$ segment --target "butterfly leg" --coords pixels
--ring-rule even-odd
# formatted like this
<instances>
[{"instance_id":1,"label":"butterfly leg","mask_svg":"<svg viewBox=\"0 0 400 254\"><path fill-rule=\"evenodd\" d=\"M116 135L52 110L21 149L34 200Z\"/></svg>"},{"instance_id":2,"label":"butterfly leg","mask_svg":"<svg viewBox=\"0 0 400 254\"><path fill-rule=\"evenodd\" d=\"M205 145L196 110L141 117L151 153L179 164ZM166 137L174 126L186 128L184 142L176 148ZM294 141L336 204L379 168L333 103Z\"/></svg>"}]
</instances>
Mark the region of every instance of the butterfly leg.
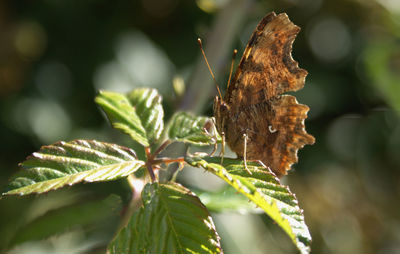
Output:
<instances>
[{"instance_id":1,"label":"butterfly leg","mask_svg":"<svg viewBox=\"0 0 400 254\"><path fill-rule=\"evenodd\" d=\"M225 153L225 132L223 131L221 131L221 149L220 153L221 161L220 163L222 166L223 162L223 161ZM223 118L222 122L222 126L224 126L224 122L225 122Z\"/></svg>"},{"instance_id":2,"label":"butterfly leg","mask_svg":"<svg viewBox=\"0 0 400 254\"><path fill-rule=\"evenodd\" d=\"M256 163L260 166L262 167L270 173L279 179L279 175L278 175L275 173L267 166L260 160L247 160L248 162L252 162Z\"/></svg>"},{"instance_id":3,"label":"butterfly leg","mask_svg":"<svg viewBox=\"0 0 400 254\"><path fill-rule=\"evenodd\" d=\"M248 137L247 132L243 134L244 142L244 147L243 156L245 169L250 175L252 174L248 168L247 165L247 155L246 157L247 151L247 141Z\"/></svg>"},{"instance_id":4,"label":"butterfly leg","mask_svg":"<svg viewBox=\"0 0 400 254\"><path fill-rule=\"evenodd\" d=\"M217 135L218 131L217 132L215 118L213 117L212 116L211 121L207 121L203 129L207 135L212 136L212 141L214 141L215 142L213 148L213 149L209 154L210 157L215 155L214 154L216 153L218 146L218 139ZM210 132L209 130L210 128Z\"/></svg>"},{"instance_id":5,"label":"butterfly leg","mask_svg":"<svg viewBox=\"0 0 400 254\"><path fill-rule=\"evenodd\" d=\"M225 152L225 134L223 131L221 134L222 141L221 142L221 152L220 150L221 163L220 163L222 166Z\"/></svg>"},{"instance_id":6,"label":"butterfly leg","mask_svg":"<svg viewBox=\"0 0 400 254\"><path fill-rule=\"evenodd\" d=\"M210 157L214 156L215 153L217 149L217 143L215 143L212 150L209 154Z\"/></svg>"}]
</instances>

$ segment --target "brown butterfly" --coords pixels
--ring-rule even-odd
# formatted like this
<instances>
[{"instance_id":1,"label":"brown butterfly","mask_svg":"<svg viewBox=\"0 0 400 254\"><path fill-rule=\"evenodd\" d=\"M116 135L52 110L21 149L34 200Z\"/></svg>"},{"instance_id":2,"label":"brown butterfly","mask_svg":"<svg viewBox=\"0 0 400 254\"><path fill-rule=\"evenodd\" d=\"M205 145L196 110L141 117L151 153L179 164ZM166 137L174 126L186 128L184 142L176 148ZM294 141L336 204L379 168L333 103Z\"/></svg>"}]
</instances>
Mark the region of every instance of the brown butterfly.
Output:
<instances>
[{"instance_id":1,"label":"brown butterfly","mask_svg":"<svg viewBox=\"0 0 400 254\"><path fill-rule=\"evenodd\" d=\"M251 160L259 160L267 166L278 176L285 175L293 163L298 162L297 151L305 145L314 143L315 139L305 131L304 121L307 116L308 106L299 104L294 96L283 94L290 91L296 91L303 88L307 71L298 67L298 63L291 57L292 44L300 28L292 23L285 13L277 15L273 12L264 17L258 25L249 40L233 79L229 82L226 93L223 99L217 96L214 101L214 114L218 131L225 136L226 141L231 149L240 157Z\"/></svg>"}]
</instances>

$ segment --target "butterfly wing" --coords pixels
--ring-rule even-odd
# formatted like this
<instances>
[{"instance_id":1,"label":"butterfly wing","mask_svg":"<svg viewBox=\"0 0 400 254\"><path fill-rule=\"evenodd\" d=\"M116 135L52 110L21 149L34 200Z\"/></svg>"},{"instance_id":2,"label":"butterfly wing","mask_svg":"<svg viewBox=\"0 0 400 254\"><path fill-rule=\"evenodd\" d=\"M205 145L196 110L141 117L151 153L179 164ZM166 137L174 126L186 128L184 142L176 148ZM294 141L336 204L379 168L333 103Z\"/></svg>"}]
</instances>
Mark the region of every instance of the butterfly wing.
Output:
<instances>
[{"instance_id":1,"label":"butterfly wing","mask_svg":"<svg viewBox=\"0 0 400 254\"><path fill-rule=\"evenodd\" d=\"M292 44L300 29L289 20L286 14L280 14L270 13L261 20L251 37L242 57L234 77L229 85L223 101L216 100L214 108L218 129L225 133L227 142L230 147L239 157L243 157L244 149L244 142L243 133L248 136L246 154L248 159L260 160L279 176L286 174L292 164L297 162L297 151L306 144L314 144L314 138L305 131L304 121L307 116L308 109L306 105L299 104L293 96L281 94L286 92L300 90L304 85L307 71L298 67L298 63L291 57Z\"/></svg>"},{"instance_id":2,"label":"butterfly wing","mask_svg":"<svg viewBox=\"0 0 400 254\"><path fill-rule=\"evenodd\" d=\"M292 45L294 40L301 28L293 24L285 13L277 15L273 12L264 17L258 25L250 38L233 79L229 85L224 99L228 104L233 105L237 108L243 105L247 105L256 104L272 98L289 91L296 91L300 89L304 86L307 71L298 67L298 63L294 61L291 55Z\"/></svg>"}]
</instances>

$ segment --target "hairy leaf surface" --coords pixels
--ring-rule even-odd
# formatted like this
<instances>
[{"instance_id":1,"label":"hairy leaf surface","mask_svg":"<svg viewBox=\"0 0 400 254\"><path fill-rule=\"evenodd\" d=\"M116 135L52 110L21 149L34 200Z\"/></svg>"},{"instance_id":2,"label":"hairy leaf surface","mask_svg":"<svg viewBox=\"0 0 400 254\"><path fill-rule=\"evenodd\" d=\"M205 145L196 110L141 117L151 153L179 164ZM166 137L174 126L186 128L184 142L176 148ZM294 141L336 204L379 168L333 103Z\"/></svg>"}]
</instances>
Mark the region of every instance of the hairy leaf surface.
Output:
<instances>
[{"instance_id":1,"label":"hairy leaf surface","mask_svg":"<svg viewBox=\"0 0 400 254\"><path fill-rule=\"evenodd\" d=\"M134 213L128 225L119 232L116 237L109 246L109 252L113 254L122 253L159 253L166 254L195 253L221 253L220 240L208 211L205 207L195 195L187 189L176 183L169 183L165 184L153 183L146 186L142 194L143 206Z\"/></svg>"},{"instance_id":2,"label":"hairy leaf surface","mask_svg":"<svg viewBox=\"0 0 400 254\"><path fill-rule=\"evenodd\" d=\"M95 100L98 105L104 110L114 128L121 130L130 136L134 140L142 145L147 147L149 146L159 139L164 127L163 118L164 114L161 102L161 97L155 89L143 88L136 89L126 95L118 93L105 91L100 91Z\"/></svg>"},{"instance_id":3,"label":"hairy leaf surface","mask_svg":"<svg viewBox=\"0 0 400 254\"><path fill-rule=\"evenodd\" d=\"M221 163L221 158L215 157L206 157L202 158L196 157L189 157L185 160L194 167L201 167L207 170L223 179L240 193L244 195L267 213L290 237L301 253L310 253L311 236L305 222L303 212L298 205L295 195L290 192L289 188L281 184L278 178L268 169L255 162L247 162L247 167L251 174L246 171L242 160L224 158L222 166Z\"/></svg>"},{"instance_id":4,"label":"hairy leaf surface","mask_svg":"<svg viewBox=\"0 0 400 254\"><path fill-rule=\"evenodd\" d=\"M8 187L8 191L2 195L11 195L15 194L24 195L34 193L42 193L57 189L67 185L72 185L81 182L87 182L110 181L125 177L142 167L145 163L137 159L134 151L128 148L112 144L90 140L76 140L69 142L60 142L47 146L43 146L39 151L34 153L23 162L20 165L24 170L12 180Z\"/></svg>"}]
</instances>

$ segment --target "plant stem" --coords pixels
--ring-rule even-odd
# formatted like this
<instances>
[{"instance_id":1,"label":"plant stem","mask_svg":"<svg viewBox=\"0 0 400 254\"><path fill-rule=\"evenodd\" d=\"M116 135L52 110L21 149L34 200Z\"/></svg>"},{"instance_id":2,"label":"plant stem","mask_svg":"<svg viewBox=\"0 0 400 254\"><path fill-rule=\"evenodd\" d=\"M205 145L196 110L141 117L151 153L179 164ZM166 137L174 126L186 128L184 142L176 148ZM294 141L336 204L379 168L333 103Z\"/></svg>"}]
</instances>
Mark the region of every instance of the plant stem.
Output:
<instances>
[{"instance_id":1,"label":"plant stem","mask_svg":"<svg viewBox=\"0 0 400 254\"><path fill-rule=\"evenodd\" d=\"M168 158L161 158L155 159L152 161L154 165L155 164L159 164L163 163L167 164L174 163L174 162L183 163L185 161L184 158L185 157L179 157L174 159Z\"/></svg>"},{"instance_id":2,"label":"plant stem","mask_svg":"<svg viewBox=\"0 0 400 254\"><path fill-rule=\"evenodd\" d=\"M128 224L130 219L133 214L140 206L142 204L141 195L142 190L145 183L143 185L139 185L135 184L135 179L133 175L132 174L128 176L127 180L129 184L132 191L131 194L132 194L131 199L129 203L122 212L121 214L121 218L119 226L117 232L118 232Z\"/></svg>"},{"instance_id":3,"label":"plant stem","mask_svg":"<svg viewBox=\"0 0 400 254\"><path fill-rule=\"evenodd\" d=\"M151 151L150 147L145 147L145 151L147 159L146 166L150 176L152 182L155 182L156 180L153 168L152 166L153 162L153 158L154 158L152 154L151 155Z\"/></svg>"},{"instance_id":4,"label":"plant stem","mask_svg":"<svg viewBox=\"0 0 400 254\"><path fill-rule=\"evenodd\" d=\"M168 145L172 143L172 141L171 140L167 140L163 142L153 154L152 157L154 158L165 149Z\"/></svg>"}]
</instances>

